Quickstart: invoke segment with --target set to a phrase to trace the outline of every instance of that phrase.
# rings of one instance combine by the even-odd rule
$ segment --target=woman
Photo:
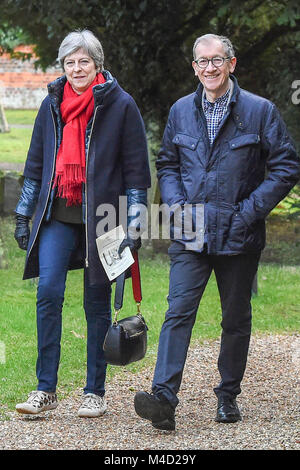
[[[102,345],[108,327],[111,321],[111,286],[99,260],[95,239],[101,204],[112,204],[118,215],[120,195],[127,195],[127,206],[141,203],[146,205],[150,176],[144,125],[138,109],[132,97],[126,93],[108,71],[103,69],[104,56],[101,44],[89,30],[71,32],[62,42],[59,49],[58,58],[65,74],[48,85],[48,95],[43,102],[37,116],[24,171],[24,183],[21,196],[16,208],[16,224],[15,237],[21,249],[27,250],[24,279],[39,277],[37,293],[37,317],[38,355],[36,369],[38,382],[37,389],[30,393],[27,401],[16,406],[17,412],[33,414],[56,408],[58,404],[56,393],[57,376],[60,354],[61,318],[67,270],[84,267],[84,306],[87,323],[87,377],[82,404],[78,412],[81,417],[98,417],[106,411],[105,392],[106,363],[103,356]],[[132,250],[140,248],[140,240],[131,238],[128,233],[121,247],[129,246]],[[35,213],[31,234],[28,221]]]

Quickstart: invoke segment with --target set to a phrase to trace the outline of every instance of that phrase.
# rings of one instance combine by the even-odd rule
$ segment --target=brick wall
[[[47,84],[55,79],[62,74],[61,69],[57,69],[53,67],[48,68],[44,73],[41,69],[35,69],[34,65],[35,59],[34,57],[29,60],[24,61],[10,58],[7,54],[0,55],[0,98],[4,108],[25,109],[36,109],[40,107],[41,102],[47,93]],[[32,46],[18,46],[15,51],[26,52],[32,52]]]

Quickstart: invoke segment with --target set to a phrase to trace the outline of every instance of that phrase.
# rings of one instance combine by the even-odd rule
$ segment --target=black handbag
[[[144,319],[140,312],[140,306],[142,298],[139,266],[137,253],[134,253],[134,264],[130,267],[131,273],[133,293],[137,306],[137,314],[122,319],[118,321],[117,317],[123,304],[123,298],[125,282],[126,277],[125,272],[116,278],[115,298],[114,302],[115,314],[114,321],[108,330],[104,342],[103,347],[105,359],[108,364],[120,366],[124,366],[133,362],[143,359],[146,353],[147,347],[147,332],[148,328]]]

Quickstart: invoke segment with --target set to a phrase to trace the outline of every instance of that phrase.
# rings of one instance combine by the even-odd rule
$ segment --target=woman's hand
[[[141,246],[141,238],[134,239],[130,238],[127,234],[127,237],[122,241],[118,251],[118,254],[121,255],[121,254],[126,247],[129,247],[131,251],[137,251]]]
[[[19,246],[22,250],[27,250],[29,239],[30,234],[29,223],[30,218],[26,216],[20,214],[16,214],[16,226],[15,230],[14,237],[17,242]]]

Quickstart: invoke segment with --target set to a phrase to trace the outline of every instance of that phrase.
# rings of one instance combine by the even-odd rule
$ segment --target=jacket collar
[[[93,87],[93,91],[94,97],[95,107],[102,104],[103,105],[110,98],[111,94],[112,91],[116,88],[117,82],[116,80],[111,74],[108,70],[104,70],[102,73],[105,79],[105,83],[101,84],[99,84]]]
[[[99,105],[104,103],[110,96],[111,91],[117,87],[117,81],[111,74],[108,70],[105,70],[102,72],[105,78],[105,83],[97,85],[93,87],[93,91],[95,103],[95,107]],[[58,109],[62,100],[64,87],[67,80],[65,74],[48,84],[48,92],[51,102],[55,109]]]

